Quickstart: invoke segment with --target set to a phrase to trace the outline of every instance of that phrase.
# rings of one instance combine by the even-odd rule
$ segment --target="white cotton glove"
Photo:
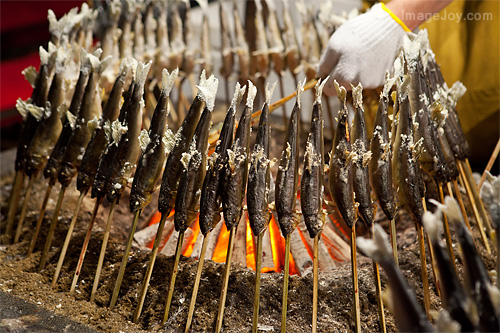
[[[385,71],[391,69],[395,58],[406,33],[404,29],[388,12],[383,9],[381,4],[375,4],[368,12],[348,20],[335,31],[330,38],[326,50],[322,56],[317,71],[318,77],[330,77],[323,90],[328,95],[335,95],[334,80],[345,87],[350,87],[349,83],[356,85],[361,82],[364,88],[375,88],[384,84]]]

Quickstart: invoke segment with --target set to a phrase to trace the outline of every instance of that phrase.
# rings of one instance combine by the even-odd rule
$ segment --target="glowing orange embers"
[[[280,273],[284,270],[285,248],[285,241],[281,234],[278,223],[273,215],[263,238],[263,250],[262,273],[275,272]],[[234,252],[235,260],[255,271],[255,261],[256,237],[253,236],[246,211],[237,228]],[[321,237],[322,246],[329,257],[329,261],[341,262],[349,259],[349,244],[337,233],[343,231],[333,216],[329,216]],[[207,253],[207,258],[220,263],[224,263],[226,259],[227,249],[229,238],[229,232],[222,220],[219,225],[211,232],[210,237],[213,237],[213,251]],[[197,218],[187,230],[181,255],[188,257],[198,257],[200,251],[196,249],[201,245],[202,237]],[[307,231],[299,226],[295,232],[302,242],[295,243],[295,247],[303,247],[301,251],[292,248],[290,258],[290,275],[300,275],[301,271],[297,266],[293,255],[298,253],[312,258],[312,250]],[[148,227],[136,232],[136,241],[142,246],[152,248],[156,232],[156,225],[160,219],[161,215],[158,211],[152,217]],[[167,255],[173,255],[171,244],[175,244],[176,240],[173,223],[174,210],[168,217],[159,251]]]

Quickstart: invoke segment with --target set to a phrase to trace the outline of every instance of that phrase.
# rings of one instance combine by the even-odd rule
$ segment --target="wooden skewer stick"
[[[464,169],[460,161],[458,161],[457,166],[458,166],[462,182],[465,188],[471,204],[473,209],[474,214],[480,233],[483,244],[488,254],[491,254],[491,249],[487,238],[485,232],[482,220],[479,214],[478,209],[475,203],[470,184],[468,183],[466,178]]]
[[[421,267],[421,273],[423,286],[424,302],[424,307],[429,320],[431,320],[430,311],[430,298],[429,289],[428,274],[426,260],[425,247],[423,227],[419,223],[415,223],[416,228],[418,237],[420,255]]]
[[[317,328],[318,296],[318,277],[319,273],[318,260],[318,254],[319,240],[321,233],[319,233],[314,237],[313,252],[313,297],[312,320],[312,332],[315,333],[317,332]]]
[[[51,287],[55,287],[64,261],[65,257],[72,235],[78,216],[81,206],[83,200],[87,192],[85,191],[80,193],[74,213],[68,229],[67,233],[60,255],[55,272],[53,278],[52,282]]]
[[[141,215],[142,209],[140,209],[135,212],[132,225],[127,241],[119,271],[115,284],[110,304],[109,309],[112,310],[116,304],[124,275],[127,262],[132,245],[133,239],[140,215]]]
[[[454,193],[455,191],[455,196],[458,202],[465,222],[470,232],[472,233],[471,225],[470,224],[464,202],[458,186],[458,183],[456,179],[452,180],[453,187]],[[452,193],[451,187],[450,189],[449,187],[447,192]],[[454,196],[451,193],[450,196]]]
[[[88,245],[92,231],[99,207],[105,197],[97,197],[94,208],[90,222],[88,228],[80,254],[74,277],[70,289],[70,293],[73,293],[76,287],[77,282],[79,277]]]
[[[357,261],[356,235],[355,224],[352,225],[351,232],[351,265],[352,271],[353,293],[353,298],[355,317],[355,329],[356,333],[361,333],[360,307],[359,294],[358,282]]]
[[[8,208],[6,228],[5,235],[11,235],[14,224],[15,217],[17,210],[19,200],[24,179],[25,175],[21,170],[18,170],[15,175],[14,181]]]
[[[50,249],[53,238],[58,222],[59,215],[62,204],[67,187],[68,186],[62,186],[60,192],[53,215],[50,226],[43,251],[40,260],[39,271],[43,270],[47,260],[47,256]]]
[[[449,223],[447,215],[443,213],[443,219],[444,229],[447,247],[450,257],[450,259],[452,262],[458,277],[458,272],[456,268],[456,264],[455,257],[452,245],[452,241],[450,232]],[[444,204],[444,197],[443,188],[441,183],[439,183],[438,186],[439,195],[440,199],[440,202]],[[428,246],[431,247],[433,246]]]
[[[465,171],[466,179],[469,183],[475,201],[478,208],[479,212],[487,231],[488,235],[493,242],[493,238],[494,240],[493,233],[493,229],[490,223],[490,221],[485,209],[484,204],[482,200],[479,195],[479,190],[475,181],[472,174],[472,170],[468,159],[467,159],[463,162],[463,168]]]
[[[382,297],[382,292],[379,265],[374,261],[373,260],[373,265],[375,280],[376,289],[377,303],[379,310],[379,319],[380,331],[381,333],[385,333],[387,331],[386,328],[385,318],[384,307]]]
[[[217,320],[216,325],[216,333],[218,333],[221,331],[226,298],[231,265],[233,251],[235,236],[237,227],[233,227],[230,231],[230,233],[227,253],[223,281],[219,303]]]
[[[113,219],[114,212],[116,204],[117,199],[114,199],[111,204],[107,221],[104,234],[101,248],[97,267],[94,279],[93,286],[91,293],[90,302],[94,301],[97,290],[99,283],[100,276],[104,260],[106,250],[110,232],[110,230]]]
[[[478,188],[481,189],[482,185],[486,179],[486,171],[490,171],[497,157],[500,152],[500,139],[499,139],[492,154],[482,175],[479,183]]]
[[[278,74],[279,78],[280,90],[280,94],[282,98],[285,97],[284,84],[283,76],[282,74]],[[285,125],[288,121],[286,105],[286,103],[285,102],[282,106],[283,116],[283,121]]]
[[[35,180],[35,177],[31,176],[29,179],[28,185],[26,191],[24,201],[22,206],[20,215],[16,230],[15,236],[14,239],[13,244],[16,244],[19,240],[21,233],[23,225],[24,220],[26,215],[27,206],[31,194],[31,190]]]
[[[283,286],[282,307],[281,328],[281,332],[284,333],[286,332],[286,328],[287,306],[288,291],[289,275],[289,267],[290,245],[290,235],[287,235],[285,239],[285,252],[284,275]]]
[[[134,314],[133,322],[138,323],[141,314],[149,284],[153,270],[156,258],[159,248],[161,241],[164,228],[167,218],[167,214],[162,213],[157,232],[150,257],[146,271],[142,287],[138,305]]]
[[[431,262],[432,272],[434,284],[436,288],[436,292],[440,298],[440,286],[438,266],[437,265],[434,254],[434,251],[427,233],[424,233],[424,236],[427,241],[428,249]],[[424,210],[424,212],[427,211],[427,205],[424,197],[423,199],[422,197],[422,203]]]
[[[260,291],[261,277],[262,255],[262,248],[263,236],[265,232],[263,231],[258,235],[257,239],[257,243],[256,262],[255,285],[254,298],[253,317],[252,326],[252,333],[257,333],[258,329],[259,308],[260,306]]]
[[[202,247],[199,259],[195,281],[193,288],[192,295],[190,302],[187,320],[185,331],[185,333],[188,333],[190,329],[194,312],[198,290],[200,282],[206,252],[208,243],[208,238],[210,234],[210,230],[204,236],[202,244]]]
[[[180,231],[178,237],[174,263],[170,280],[170,282],[166,302],[164,315],[162,321],[162,326],[168,320],[175,284],[176,278],[179,268],[180,255],[181,255],[184,236],[184,231]]]
[[[390,228],[391,226],[390,233],[391,243],[392,247],[394,260],[397,267],[399,267],[398,253],[397,244],[397,236],[395,223],[396,217],[397,212],[396,212],[394,217],[393,218],[390,222]]]
[[[46,208],[51,191],[54,185],[49,183],[43,200],[41,209],[39,213],[39,215],[35,229],[35,231],[32,237],[28,251],[27,256],[30,256],[33,251],[36,244],[36,243],[43,220]]]

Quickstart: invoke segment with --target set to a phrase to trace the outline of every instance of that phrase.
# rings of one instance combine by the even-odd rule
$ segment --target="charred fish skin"
[[[270,141],[269,106],[272,94],[276,86],[275,82],[270,89],[266,85],[266,100],[261,112],[256,140],[251,157],[247,189],[247,198],[248,214],[250,226],[254,235],[257,236],[266,229],[271,217],[269,209],[270,175],[270,161],[269,157]]]
[[[420,224],[424,210],[421,199],[421,182],[416,150],[416,146],[413,141],[413,129],[412,118],[410,112],[410,107],[407,93],[408,89],[408,79],[406,78],[400,85],[398,81],[398,93],[399,117],[394,147],[394,154],[399,157],[392,160],[393,183],[396,189],[397,196],[402,205],[412,217],[414,221]]]
[[[418,41],[411,42],[409,39],[405,39],[405,45],[404,47],[407,59],[409,80],[410,80],[408,97],[410,102],[411,112],[414,118],[413,125],[417,128],[414,132],[416,140],[422,139],[423,149],[419,159],[421,167],[429,173],[433,177],[442,182],[446,181],[447,176],[444,158],[436,143],[436,139],[432,130],[428,113],[428,107],[429,103],[428,98],[422,89],[421,76],[420,45]]]
[[[40,55],[41,63],[39,71],[37,75],[30,101],[32,105],[41,109],[45,106],[47,99],[53,71],[53,66],[49,62],[55,62],[56,53],[51,54],[41,47],[40,48]],[[41,119],[37,117],[30,112],[26,112],[26,116],[23,125],[19,139],[16,155],[15,166],[15,171],[24,170],[27,156],[28,147],[39,124]],[[16,107],[21,113],[20,107],[24,109],[25,103],[20,100],[16,103]]]
[[[203,100],[202,95],[199,91],[192,103],[190,108],[181,126],[174,137],[175,142],[167,160],[162,178],[158,204],[158,210],[163,214],[169,214],[175,205],[175,199],[177,191],[179,179],[182,171],[182,165],[180,161],[183,153],[186,152],[194,134],[195,130],[203,109]],[[212,76],[207,80],[205,76],[205,71],[203,71],[200,78],[199,86],[207,87],[214,83],[215,78]]]
[[[246,90],[246,86],[240,87],[240,83],[236,83],[236,86],[233,99],[225,117],[217,145],[214,152],[210,158],[208,164],[209,166],[202,187],[200,201],[200,210],[199,219],[200,229],[203,235],[205,235],[212,230],[220,220],[221,204],[221,195],[220,186],[222,179],[224,170],[223,166],[227,158],[227,151],[231,146],[233,142],[233,138],[235,123],[235,116],[237,109]]]
[[[401,332],[434,332],[434,328],[429,322],[424,312],[420,306],[414,294],[398,268],[392,258],[392,252],[387,235],[379,224],[374,224],[374,239],[370,240],[363,238],[358,238],[357,244],[361,251],[379,263],[384,270],[387,276],[391,290],[394,315],[397,329]]]
[[[62,107],[65,96],[64,77],[64,71],[66,59],[64,51],[58,50],[54,76],[52,80],[47,99],[47,104],[44,109],[44,114],[40,124],[38,125],[28,148],[27,155],[26,166],[25,171],[28,176],[36,176],[44,167],[53,149],[62,130],[63,124],[62,122],[64,107]]]
[[[81,164],[85,149],[90,141],[94,129],[88,125],[88,122],[94,119],[96,122],[100,117],[102,112],[99,82],[102,72],[106,69],[111,59],[111,55],[101,61],[93,55],[89,55],[92,69],[88,81],[79,113],[73,125],[69,119],[69,122],[74,128],[67,142],[67,148],[64,153],[61,167],[58,178],[59,182],[64,186],[68,185],[76,174]]]
[[[108,201],[118,200],[125,189],[135,169],[140,150],[139,139],[142,123],[142,107],[144,104],[143,98],[145,82],[152,63],[151,61],[146,64],[142,63],[138,64],[136,72],[136,79],[134,91],[131,100],[130,109],[127,114],[126,124],[127,128],[126,132],[121,137],[118,144],[118,150],[113,162],[117,164],[118,168],[116,173],[108,178],[109,186],[107,193]]]
[[[102,116],[97,125],[91,122],[86,125],[91,126],[97,126],[93,137],[89,143],[82,159],[81,166],[77,176],[77,189],[81,192],[88,191],[93,185],[95,177],[101,156],[109,143],[109,139],[106,133],[105,126],[110,127],[111,122],[113,122],[117,119],[120,112],[120,103],[126,79],[129,72],[129,61],[123,60],[120,67],[119,73],[114,83],[107,101],[103,109]]]
[[[278,220],[282,234],[285,238],[293,232],[300,220],[300,216],[295,209],[297,199],[299,160],[299,148],[298,146],[300,121],[299,116],[301,109],[301,95],[305,82],[305,80],[299,84],[297,91],[297,99],[290,117],[285,137],[286,139],[281,155],[276,179],[275,190],[275,205],[278,216]]]
[[[374,129],[370,147],[372,153],[372,157],[369,168],[371,177],[372,186],[375,194],[384,213],[389,220],[393,219],[395,215],[395,198],[392,180],[392,169],[391,167],[392,161],[391,143],[389,135],[388,112],[389,92],[395,80],[388,79],[386,74],[386,83],[383,91],[381,95],[377,112],[374,124]]]
[[[371,159],[371,151],[368,150],[368,142],[364,112],[362,105],[362,87],[360,83],[357,87],[352,87],[352,92],[355,109],[355,114],[351,132],[351,136],[353,159],[353,188],[355,195],[355,201],[358,205],[358,214],[361,218],[367,227],[371,227],[373,223],[373,204],[371,198],[371,188],[370,184],[368,164]]]
[[[167,156],[171,148],[169,144],[173,135],[167,128],[167,118],[170,111],[169,96],[179,72],[178,68],[170,74],[165,68],[162,73],[163,79],[163,83],[162,90],[151,121],[151,126],[146,140],[150,142],[141,142],[141,146],[146,145],[140,159],[135,173],[130,196],[130,211],[134,212],[145,207],[151,200],[151,196],[154,191],[158,178],[159,178]]]
[[[201,192],[200,190],[206,173],[207,158],[208,138],[216,94],[218,86],[218,79],[207,89],[200,89],[204,96],[206,105],[199,121],[194,135],[189,148],[188,152],[183,154],[181,161],[183,168],[179,182],[175,205],[175,211],[174,222],[176,231],[183,232],[188,228],[195,219],[197,214],[196,208]]]
[[[442,299],[444,307],[449,313],[452,319],[458,322],[461,326],[461,332],[472,332],[478,329],[471,319],[469,314],[471,303],[466,294],[461,284],[455,271],[454,265],[451,260],[447,251],[440,243],[439,235],[441,231],[439,227],[443,221],[440,220],[441,210],[437,210],[437,213],[426,212],[423,217],[423,222],[430,239],[430,244],[433,248],[441,281],[446,281],[440,285],[441,287]]]
[[[324,146],[323,127],[324,129],[322,102],[321,99],[323,88],[328,79],[322,80],[318,80],[316,87],[316,97],[313,106],[310,132],[308,136],[304,157],[304,164],[301,181],[301,195],[300,199],[302,212],[307,229],[311,238],[314,238],[323,228],[326,218],[322,205],[323,201],[324,181]]]
[[[125,100],[120,110],[119,116],[113,123],[109,123],[106,127],[105,133],[107,145],[101,156],[96,158],[98,165],[93,181],[92,188],[91,197],[101,198],[105,196],[109,187],[109,179],[112,175],[120,166],[113,163],[118,150],[118,146],[122,132],[126,127],[122,125],[126,122],[127,115],[131,108],[132,98],[136,86],[134,77],[125,96]]]
[[[234,141],[230,149],[227,150],[227,156],[224,168],[223,180],[221,185],[223,213],[227,230],[229,231],[238,224],[242,213],[246,186],[247,185],[249,152],[250,148],[251,118],[254,100],[257,93],[256,87],[248,80],[248,93],[245,107],[239,121]]]
[[[469,291],[476,303],[479,317],[479,331],[484,332],[498,332],[500,327],[500,319],[497,314],[495,306],[491,297],[498,297],[498,294],[493,296],[490,292],[490,289],[495,288],[491,284],[490,278],[487,270],[474,244],[473,239],[464,222],[458,204],[455,199],[446,196],[443,208],[449,219],[454,224],[457,236],[463,255],[463,259],[465,267],[467,285]]]
[[[349,228],[353,226],[356,221],[356,216],[353,187],[353,180],[351,160],[351,145],[349,141],[348,114],[348,110],[346,104],[346,91],[344,87],[339,87],[335,80],[335,84],[340,102],[340,106],[337,129],[335,133],[334,138],[329,167],[330,171],[329,180],[330,191],[340,214]]]
[[[43,172],[45,178],[49,180],[49,184],[54,185],[60,170],[65,151],[67,147],[67,143],[73,131],[73,127],[68,120],[64,122],[62,131]],[[68,111],[74,116],[76,117],[79,113],[88,79],[90,75],[90,63],[87,52],[82,48],[81,61],[81,66],[79,75]]]

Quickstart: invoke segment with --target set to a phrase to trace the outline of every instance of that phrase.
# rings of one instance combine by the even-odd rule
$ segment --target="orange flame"
[[[191,237],[187,240],[186,241],[186,247],[184,248],[184,252],[181,254],[184,256],[189,257],[191,256],[200,231],[199,220],[199,216],[198,214],[195,220],[194,220],[189,229],[193,232],[192,233]]]

